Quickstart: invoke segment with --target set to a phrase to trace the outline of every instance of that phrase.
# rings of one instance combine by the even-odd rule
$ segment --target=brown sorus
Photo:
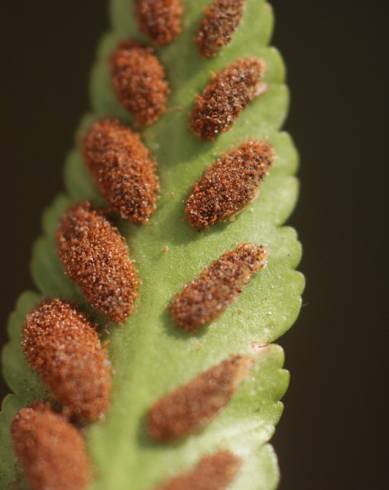
[[[100,191],[113,210],[123,218],[137,224],[143,224],[148,222],[151,215],[155,211],[159,187],[159,182],[156,172],[156,164],[149,151],[142,142],[138,134],[117,120],[107,118],[94,123],[89,130],[84,139],[83,151],[85,161]]]
[[[219,222],[227,220],[240,211],[256,197],[261,182],[267,174],[273,159],[273,151],[269,143],[250,140],[239,147],[222,155],[203,175],[195,185],[193,191],[187,201],[185,211],[188,220],[195,229],[201,230]]]
[[[200,24],[199,30],[195,39],[201,54],[205,57],[209,58],[214,56],[219,52],[221,48],[225,46],[231,41],[232,37],[242,18],[245,0],[214,0],[211,4],[205,11],[204,16]]]
[[[229,451],[224,450],[202,458],[192,471],[179,475],[157,489],[158,490],[226,490],[229,485],[233,482],[242,464],[241,458]]]
[[[128,256],[128,248],[124,239],[116,228],[98,211],[93,209],[89,202],[85,202],[76,205],[68,210],[63,217],[57,230],[57,243],[59,255],[68,276],[80,287],[90,304],[113,321],[120,323],[124,322],[134,309],[134,304],[138,294],[139,281],[137,272],[133,263]]]
[[[265,65],[263,61],[257,58],[252,57],[238,60],[217,74],[213,76],[203,91],[202,95],[198,95],[191,114],[190,123],[193,132],[202,139],[213,140],[220,134],[230,129],[230,128],[239,115],[248,105],[254,98],[263,93],[265,86],[262,81],[265,69]]]
[[[11,432],[16,456],[24,470],[31,490],[82,490],[86,489],[90,480],[89,463],[84,442],[79,432],[63,417],[51,411],[47,405],[37,404],[31,407],[21,409],[14,418],[11,427]]]
[[[113,85],[120,103],[133,115],[136,122],[140,125],[150,125],[157,121],[166,109],[166,104],[169,88],[165,78],[165,70],[155,55],[152,49],[147,47],[142,46],[132,40],[128,40],[120,43],[111,57],[111,73]]]
[[[174,41],[181,31],[181,20],[183,12],[182,0],[137,0],[136,7],[136,13],[141,31],[159,46],[163,46],[169,44]]]
[[[249,357],[234,356],[209,369],[192,380],[187,384],[179,388],[156,402],[148,414],[148,432],[154,440],[163,442],[177,439],[199,429],[211,421],[223,407],[227,405],[241,382],[247,377],[253,364],[253,359]]]
[[[263,247],[254,244],[244,243],[232,250],[225,253],[208,267],[192,282],[185,286],[183,290],[174,297],[170,305],[170,313],[177,326],[188,332],[194,331],[220,316],[242,291],[244,287],[256,273],[266,266],[267,253]]]
[[[67,414],[76,416],[86,421],[94,421],[100,418],[108,409],[111,389],[111,372],[107,352],[101,345],[99,338],[95,329],[85,316],[80,313],[70,305],[58,299],[44,301],[28,315],[24,326],[22,346],[27,359],[32,368],[40,375],[45,383],[50,389],[57,401],[63,405]]]

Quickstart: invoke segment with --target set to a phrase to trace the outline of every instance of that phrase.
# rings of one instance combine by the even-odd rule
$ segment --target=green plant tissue
[[[104,335],[109,341],[109,351],[114,370],[112,406],[105,420],[87,427],[85,431],[89,452],[96,469],[96,478],[90,490],[149,490],[178,473],[193,467],[201,457],[219,449],[229,449],[242,458],[244,464],[230,490],[271,490],[278,486],[278,468],[274,451],[268,443],[282,412],[281,399],[288,386],[288,372],[283,369],[284,357],[282,349],[272,343],[290,328],[298,316],[304,284],[303,276],[294,270],[301,259],[301,247],[292,228],[282,226],[295,206],[299,184],[294,176],[299,161],[291,137],[280,130],[288,110],[289,95],[285,80],[285,68],[279,52],[269,44],[273,28],[272,8],[264,0],[247,0],[243,18],[230,43],[213,60],[200,57],[193,39],[204,9],[210,0],[184,0],[183,33],[169,46],[157,49],[157,54],[165,67],[171,90],[166,114],[154,125],[142,132],[143,140],[157,159],[161,188],[157,211],[148,225],[139,227],[121,223],[120,228],[126,239],[142,280],[136,311],[124,325],[106,325]],[[93,119],[110,115],[132,124],[131,118],[116,100],[110,81],[108,59],[119,40],[130,37],[147,41],[139,32],[133,14],[134,0],[111,0],[110,7],[112,29],[102,39],[92,72],[90,88],[91,111],[80,123],[74,148],[67,157],[64,174],[66,193],[57,197],[44,215],[42,235],[33,247],[32,272],[38,293],[23,293],[9,321],[9,342],[2,354],[3,372],[12,393],[4,401],[0,418],[0,488],[5,489],[20,477],[13,452],[9,432],[10,421],[20,407],[49,395],[26,363],[20,345],[21,331],[26,313],[44,296],[68,299],[83,305],[82,294],[65,275],[56,253],[54,237],[59,218],[72,202],[87,199],[99,205],[104,204],[84,165],[79,148],[80,138]],[[194,183],[217,156],[250,138],[267,139],[275,148],[276,160],[260,191],[259,197],[233,220],[200,233],[192,229],[184,217],[184,202]],[[154,444],[146,434],[144,420],[148,408],[160,397],[232,354],[256,354],[256,365],[249,379],[243,383],[226,408],[203,430],[175,444]],[[269,266],[255,277],[223,315],[199,333],[189,335],[178,331],[167,313],[167,307],[174,294],[221,254],[243,242],[252,242],[266,246],[269,254]],[[228,131],[212,142],[202,141],[191,133],[188,120],[195,96],[202,91],[210,76],[240,57],[255,56],[265,60],[267,92],[254,100]]]

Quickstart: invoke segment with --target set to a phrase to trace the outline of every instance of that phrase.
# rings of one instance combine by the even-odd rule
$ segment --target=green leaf
[[[304,282],[302,275],[294,270],[301,258],[301,248],[293,228],[281,227],[293,209],[298,195],[298,182],[293,176],[297,168],[298,157],[290,136],[279,130],[287,114],[288,98],[283,61],[276,49],[268,46],[274,25],[271,7],[263,0],[248,0],[243,19],[230,44],[215,59],[205,60],[198,55],[193,39],[202,12],[209,0],[185,0],[184,33],[171,45],[157,51],[166,69],[171,88],[168,111],[158,123],[143,132],[144,141],[152,149],[159,165],[161,192],[157,211],[147,226],[139,227],[121,223],[119,227],[126,238],[142,279],[142,284],[135,314],[123,325],[109,325],[110,355],[115,372],[111,409],[105,420],[86,429],[89,451],[96,468],[96,479],[90,490],[148,490],[166,479],[194,466],[202,456],[219,449],[230,449],[243,459],[243,467],[231,490],[269,490],[277,487],[278,471],[275,453],[268,444],[282,411],[281,399],[288,386],[288,374],[283,368],[284,356],[281,348],[271,343],[290,328],[299,313]],[[56,252],[54,236],[58,221],[66,208],[74,201],[88,199],[99,205],[104,202],[95,187],[84,165],[78,144],[83,133],[96,118],[106,115],[118,117],[131,125],[131,118],[119,105],[113,93],[109,77],[108,58],[119,40],[131,36],[142,40],[132,17],[133,0],[111,0],[112,31],[103,38],[92,73],[91,88],[92,113],[83,119],[77,133],[76,145],[67,158],[65,168],[66,195],[58,196],[43,217],[43,235],[33,248],[32,272],[37,288],[43,296],[71,299],[90,311],[77,287],[66,278]],[[233,221],[200,233],[193,230],[183,218],[183,202],[194,183],[219,154],[238,145],[251,137],[268,139],[275,148],[277,159],[256,200]],[[249,380],[243,384],[227,407],[203,430],[174,445],[152,443],[145,432],[144,417],[149,407],[159,398],[232,354],[252,354],[260,344],[256,366]],[[166,312],[172,296],[222,253],[245,241],[266,245],[269,252],[269,266],[254,278],[235,303],[218,319],[198,335],[179,333]],[[202,141],[190,133],[187,120],[196,94],[201,92],[211,73],[216,72],[238,58],[255,55],[266,60],[268,90],[245,110],[230,130],[211,143]],[[1,416],[0,487],[5,489],[17,476],[8,432],[10,421],[18,408],[36,399],[46,398],[47,394],[24,360],[20,345],[20,335],[25,315],[40,298],[33,293],[26,293],[20,299],[9,323],[10,342],[3,351],[3,369],[7,382],[15,394],[6,400]]]

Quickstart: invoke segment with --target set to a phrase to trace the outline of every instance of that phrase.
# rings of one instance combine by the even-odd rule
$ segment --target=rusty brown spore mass
[[[172,43],[181,32],[181,20],[183,12],[182,0],[137,0],[136,7],[136,13],[138,20],[140,30],[159,46],[163,46]]]
[[[114,322],[123,323],[133,311],[135,301],[138,295],[139,281],[137,272],[133,263],[128,256],[128,248],[124,239],[116,228],[98,211],[93,209],[89,202],[85,202],[76,205],[68,210],[63,217],[57,229],[57,242],[58,252],[66,273],[81,289],[89,302],[94,308],[105,315]]]
[[[268,172],[274,157],[272,148],[267,142],[250,140],[239,147],[222,155],[203,175],[195,185],[193,191],[187,201],[185,211],[188,220],[195,229],[201,230],[219,222],[227,220],[240,211],[256,197],[260,184]]]
[[[179,475],[168,482],[158,487],[156,490],[226,490],[236,477],[242,464],[241,459],[230,451],[224,450],[202,458],[192,471]]]
[[[132,40],[128,40],[120,43],[111,57],[111,75],[114,88],[119,101],[129,112],[133,114],[135,121],[140,125],[150,125],[156,122],[166,110],[166,103],[169,92],[168,84],[165,78],[165,70],[151,48],[142,46]]]
[[[51,411],[49,407],[43,404],[37,404],[31,407],[21,409],[14,418],[11,427],[11,433],[16,456],[24,470],[31,490],[85,490],[90,482],[90,475],[89,462],[84,441],[79,432],[63,417]]]
[[[263,78],[265,70],[265,64],[262,60],[253,57],[238,60],[217,74],[209,81],[202,94],[197,96],[190,118],[190,125],[193,131],[198,137],[208,140],[213,140],[220,134],[229,130],[239,115],[255,97],[259,96],[264,90]]]
[[[209,58],[214,56],[225,46],[231,41],[233,35],[241,20],[245,4],[245,0],[214,0],[211,4],[205,11],[204,16],[200,24],[199,30],[195,39],[201,54],[205,57]]]
[[[253,365],[253,359],[249,357],[234,356],[213,367],[201,374],[185,385],[157,401],[150,410],[148,416],[148,432],[154,440],[162,442],[170,441],[185,436],[209,423],[228,403],[242,381],[246,379]]]
[[[156,172],[156,164],[150,152],[142,142],[138,134],[117,120],[108,118],[95,122],[84,137],[83,146],[84,159],[101,193],[112,209],[125,219],[137,224],[143,224],[148,222],[151,215],[155,210],[159,189],[159,182]]]
[[[208,267],[192,282],[185,286],[183,290],[174,297],[170,305],[170,313],[177,326],[186,331],[191,332],[209,323],[221,315],[242,291],[255,274],[266,266],[267,260],[266,250],[261,246],[245,243],[225,253]]]
[[[108,410],[111,390],[111,370],[106,350],[102,346],[95,329],[84,316],[68,304],[58,299],[44,301],[31,312],[27,316],[23,332],[22,347],[28,361],[32,368],[38,373],[54,395],[55,399],[62,404],[67,414],[76,416],[86,421],[96,421]]]

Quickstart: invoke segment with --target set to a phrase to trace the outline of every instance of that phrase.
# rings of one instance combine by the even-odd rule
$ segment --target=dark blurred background
[[[293,102],[287,128],[293,134],[302,155],[301,177],[302,187],[301,199],[291,222],[298,230],[306,251],[301,267],[308,279],[302,313],[297,325],[280,341],[286,350],[286,365],[293,375],[286,399],[286,410],[274,439],[283,475],[281,490],[374,490],[389,488],[384,456],[387,449],[382,435],[386,418],[387,356],[384,324],[379,315],[379,274],[386,243],[376,235],[385,223],[377,218],[379,209],[383,209],[387,192],[378,190],[379,184],[386,181],[378,176],[388,156],[384,149],[388,77],[385,39],[389,9],[384,1],[273,1],[277,16],[275,43],[281,50],[287,62]],[[7,317],[19,293],[32,285],[29,275],[30,246],[39,233],[42,210],[61,188],[61,169],[80,115],[88,109],[87,84],[97,40],[108,25],[105,0],[69,0],[65,2],[46,0],[37,2],[2,0],[0,5],[1,23],[1,75],[0,79],[1,139],[1,263],[0,334],[3,343]]]

